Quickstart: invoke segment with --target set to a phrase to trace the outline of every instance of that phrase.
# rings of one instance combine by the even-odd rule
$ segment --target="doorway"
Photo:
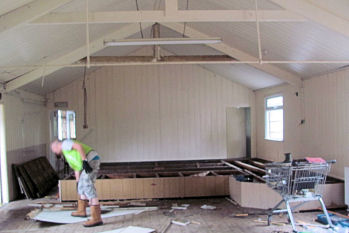
[[[1,179],[0,186],[0,204],[8,203],[9,201],[8,179],[8,178],[6,149],[5,130],[4,104],[0,104],[0,181]]]
[[[238,108],[234,107],[230,107],[226,109],[227,144],[227,158],[241,158],[245,157],[247,158],[251,158],[251,112],[250,107],[244,107]]]

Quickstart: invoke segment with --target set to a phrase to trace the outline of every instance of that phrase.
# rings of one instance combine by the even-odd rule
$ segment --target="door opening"
[[[233,107],[228,107],[226,110],[226,117],[227,123],[226,121],[227,139],[227,158],[241,158],[245,157],[247,158],[251,158],[251,113],[250,107],[243,107],[239,108]]]
[[[8,203],[9,201],[8,179],[8,178],[6,149],[5,130],[4,104],[0,104],[0,181],[1,179],[0,186],[0,204]]]

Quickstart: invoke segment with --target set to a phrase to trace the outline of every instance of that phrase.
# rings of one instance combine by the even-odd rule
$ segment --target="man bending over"
[[[91,227],[100,225],[104,224],[101,218],[101,211],[100,207],[99,202],[94,184],[97,177],[100,165],[100,158],[96,152],[89,146],[77,141],[68,139],[61,142],[61,141],[56,140],[51,143],[51,150],[58,156],[63,154],[70,167],[74,170],[77,183],[77,190],[80,198],[78,201],[78,207],[77,211],[72,213],[72,216],[77,217],[86,217],[86,208],[89,201],[91,213],[91,219],[88,219],[83,225],[86,227]]]

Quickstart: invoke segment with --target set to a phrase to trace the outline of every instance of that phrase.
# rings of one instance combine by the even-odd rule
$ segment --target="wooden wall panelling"
[[[170,65],[172,66],[106,67],[97,70],[88,75],[88,119],[89,129],[82,129],[82,101],[81,80],[76,81],[48,95],[50,100],[50,107],[54,101],[69,101],[69,108],[77,112],[77,127],[78,139],[90,132],[83,141],[93,146],[101,156],[103,162],[177,160],[227,158],[226,121],[226,107],[245,107],[252,106],[254,99],[249,97],[254,94],[251,90],[221,77],[198,66],[186,65]]]
[[[124,199],[162,198],[177,198],[186,197],[209,196],[222,196],[229,195],[229,176],[207,176],[205,177],[170,177],[148,178],[137,178],[115,179],[97,179],[96,184],[97,194],[101,200]],[[59,184],[60,188],[61,197],[63,201],[76,200],[77,196],[76,191],[76,182],[73,180],[60,180]]]

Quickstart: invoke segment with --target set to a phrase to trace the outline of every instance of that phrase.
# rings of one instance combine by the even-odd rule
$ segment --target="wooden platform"
[[[96,187],[99,199],[102,200],[129,199],[158,198],[175,198],[192,197],[215,196],[225,196],[229,195],[229,176],[225,175],[226,176],[190,177],[148,178],[137,178],[115,179],[100,179],[96,181]],[[77,200],[76,184],[75,180],[59,180],[60,196],[62,201],[66,201]]]
[[[96,187],[99,199],[104,200],[134,199],[155,198],[173,198],[196,197],[225,196],[229,196],[229,176],[239,172],[224,164],[221,160],[200,160],[198,161],[153,162],[139,163],[132,163],[102,164],[99,177],[96,182]],[[61,201],[66,201],[77,200],[76,182],[72,179],[58,181]]]
[[[247,182],[243,182],[237,181],[234,177],[230,177],[229,179],[230,197],[236,201],[240,206],[250,208],[266,209],[273,208],[282,198],[280,194],[273,190],[264,183]],[[344,183],[338,180],[329,178],[329,182],[322,185],[322,196],[325,203],[327,207],[341,207],[345,206],[344,201]],[[316,209],[321,207],[318,201],[313,201],[305,204],[299,209],[302,210]]]

